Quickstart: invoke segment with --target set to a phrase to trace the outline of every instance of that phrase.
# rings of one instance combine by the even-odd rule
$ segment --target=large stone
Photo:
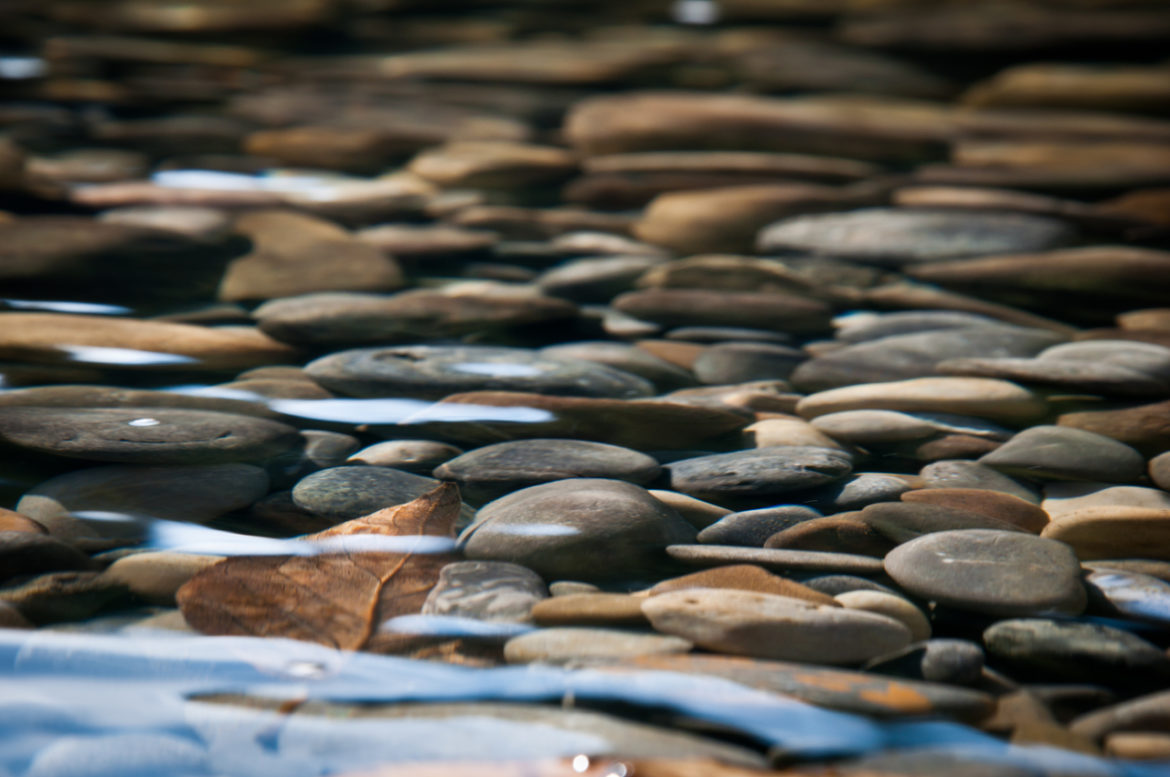
[[[254,461],[269,458],[293,446],[299,438],[294,428],[278,422],[255,417],[210,411],[167,408],[109,408],[95,409],[73,408],[19,407],[6,409],[0,420],[0,440],[23,449],[65,457],[110,462],[152,464],[222,463],[228,461]]]
[[[717,502],[721,499],[767,497],[822,485],[844,477],[851,472],[851,457],[844,452],[820,447],[776,446],[684,459],[666,466],[672,489]]]
[[[803,251],[895,266],[983,255],[1046,250],[1070,242],[1076,233],[1067,223],[1053,218],[1015,213],[988,213],[977,211],[875,208],[848,212],[794,217],[769,226],[760,234],[759,247],[764,252]]]
[[[845,386],[816,392],[801,400],[796,411],[805,418],[813,418],[831,413],[867,409],[879,409],[923,413],[954,413],[1008,423],[1025,423],[1038,418],[1046,412],[1046,405],[1042,399],[1030,391],[1010,382],[983,378],[928,377],[906,380]]]
[[[656,630],[683,637],[703,648],[737,655],[830,664],[852,664],[903,647],[910,643],[910,631],[900,622],[884,616],[845,608],[816,605],[808,601],[781,596],[728,589],[693,589],[662,594],[647,599],[641,607]]]
[[[1092,410],[1064,413],[1057,418],[1058,425],[1106,436],[1127,444],[1148,455],[1155,455],[1170,450],[1170,400],[1113,409]]]
[[[1025,530],[1015,524],[983,513],[955,507],[926,503],[902,502],[888,502],[869,505],[858,514],[859,518],[895,543],[903,543],[923,535],[941,531],[977,529],[1012,532]]]
[[[1042,479],[1102,481],[1120,483],[1134,482],[1145,476],[1145,458],[1133,448],[1107,436],[1069,427],[1044,425],[1030,428],[1019,433],[1002,446],[981,458],[979,462],[1012,475]]]
[[[436,468],[433,473],[434,477],[458,482],[464,494],[473,501],[492,499],[522,488],[546,482],[571,478],[604,478],[627,481],[644,485],[655,479],[662,469],[657,461],[648,455],[622,447],[580,440],[560,439],[536,439],[504,442],[475,449],[450,460]]]
[[[1076,614],[1085,608],[1086,594],[1080,580],[1080,565],[1068,545],[1022,533],[977,529],[933,532],[900,545],[887,555],[884,562],[886,573],[912,595],[961,609],[997,615],[1023,615],[1056,612]]]
[[[642,578],[665,559],[664,548],[673,543],[693,541],[694,529],[676,513],[640,487],[623,481],[586,478],[557,481],[523,489],[485,505],[477,514],[475,523],[460,536],[460,544],[467,559],[509,561],[531,568],[547,580],[617,580]]]

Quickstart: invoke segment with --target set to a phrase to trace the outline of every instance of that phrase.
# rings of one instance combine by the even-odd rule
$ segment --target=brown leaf
[[[244,556],[229,558],[198,573],[179,589],[176,601],[190,626],[206,634],[286,637],[314,642],[342,649],[391,649],[396,641],[375,633],[378,625],[390,617],[418,612],[444,565],[454,559],[449,554],[418,554],[407,552],[361,552],[347,551],[309,556]],[[417,536],[454,537],[454,526],[461,507],[457,486],[445,484],[415,500],[355,519],[302,539],[317,540],[360,534],[402,537]]]

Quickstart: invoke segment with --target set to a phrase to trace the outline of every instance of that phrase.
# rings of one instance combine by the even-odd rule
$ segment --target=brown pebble
[[[542,626],[587,625],[644,626],[648,623],[641,610],[641,597],[624,594],[600,593],[582,593],[553,597],[537,602],[532,608],[530,615],[534,622]]]
[[[985,489],[965,488],[936,488],[916,490],[904,493],[901,497],[902,502],[932,504],[977,513],[1009,523],[1034,533],[1039,533],[1049,521],[1047,513],[1038,506],[1013,495]]]
[[[734,564],[713,568],[661,581],[646,592],[650,596],[693,588],[724,588],[772,594],[801,599],[818,604],[831,605],[838,604],[832,597],[796,582],[770,573],[760,567],[748,564]]]

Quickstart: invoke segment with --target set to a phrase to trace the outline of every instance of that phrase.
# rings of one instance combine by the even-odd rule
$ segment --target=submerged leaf
[[[442,567],[454,559],[448,554],[425,553],[433,543],[419,543],[418,549],[395,552],[362,549],[359,536],[345,551],[306,556],[242,556],[227,559],[198,573],[177,592],[178,605],[190,626],[206,634],[286,637],[314,642],[337,648],[384,650],[394,647],[394,640],[377,633],[378,626],[391,617],[419,612]],[[461,505],[457,487],[446,483],[415,500],[361,517],[303,538],[308,541],[327,541],[333,547],[339,538],[368,535],[387,537],[454,537],[454,527]]]

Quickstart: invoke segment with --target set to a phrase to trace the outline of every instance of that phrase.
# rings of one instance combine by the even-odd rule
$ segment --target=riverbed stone
[[[730,564],[660,581],[644,593],[649,596],[694,588],[734,589],[790,597],[828,606],[838,605],[832,597],[795,581],[772,574],[759,566],[747,564]]]
[[[866,522],[853,514],[844,513],[805,521],[773,534],[764,544],[765,548],[817,551],[846,553],[881,558],[896,544]]]
[[[541,353],[552,358],[571,361],[579,359],[604,365],[648,380],[661,392],[695,385],[696,381],[689,369],[682,368],[635,345],[605,341],[588,341],[541,348]]]
[[[655,479],[662,470],[658,462],[648,455],[618,446],[571,439],[535,439],[511,441],[480,447],[450,460],[435,469],[432,475],[440,480],[456,480],[465,496],[474,501],[486,501],[525,487],[568,478],[605,478],[626,481],[644,485]]]
[[[379,510],[412,501],[437,487],[440,482],[432,478],[386,467],[341,466],[324,469],[306,476],[296,483],[292,491],[293,500],[297,506],[325,519],[339,523],[370,514]]]
[[[546,580],[568,579],[590,581],[637,579],[664,560],[663,549],[670,544],[694,540],[694,529],[670,508],[653,498],[644,488],[622,481],[591,478],[581,478],[551,482],[522,489],[485,505],[477,513],[475,523],[460,536],[460,544],[467,559],[507,561],[530,567]]]
[[[839,481],[805,492],[802,496],[802,502],[826,514],[831,514],[862,509],[869,504],[895,500],[915,486],[914,478],[902,475],[873,472],[864,472],[851,475]]]
[[[695,289],[648,289],[621,294],[610,303],[617,311],[667,327],[706,325],[713,326],[747,326],[792,333],[813,333],[827,330],[829,321],[828,307],[818,300],[779,292],[737,292]]]
[[[680,545],[667,546],[667,554],[672,558],[687,565],[703,567],[716,567],[731,564],[747,564],[758,565],[767,569],[790,573],[838,573],[862,575],[876,575],[882,572],[882,561],[868,556],[845,553],[782,549],[753,548],[727,545]]]
[[[930,639],[912,644],[901,650],[875,658],[863,665],[866,671],[911,679],[960,685],[972,685],[979,681],[984,667],[984,653],[979,644],[967,640],[955,639]]]
[[[1006,532],[1021,532],[1026,531],[1015,524],[978,512],[935,504],[904,501],[871,504],[858,513],[858,519],[871,527],[892,542],[900,544],[930,533],[954,530],[992,530]]]
[[[548,591],[543,580],[532,570],[517,564],[489,561],[458,561],[446,565],[440,570],[439,579],[428,594],[420,611],[424,615],[452,616],[491,621],[527,622],[534,606],[548,597]]]
[[[539,602],[532,608],[531,615],[533,621],[542,627],[575,626],[644,627],[649,625],[641,609],[643,598],[626,594],[608,593],[584,593],[580,594],[558,596]]]
[[[736,512],[725,515],[699,532],[697,538],[699,542],[718,545],[736,545],[752,547],[762,547],[769,538],[777,533],[801,523],[822,517],[818,511],[801,505],[780,505],[773,507]]]
[[[348,463],[395,468],[418,474],[430,473],[436,467],[462,454],[463,450],[450,444],[431,440],[405,440],[388,440],[367,446],[353,453],[348,459]]]
[[[996,615],[1024,615],[1048,612],[1079,613],[1086,605],[1086,593],[1080,581],[1080,565],[1068,545],[1022,533],[977,529],[932,532],[898,546],[884,560],[885,571],[910,594],[960,609]]]
[[[1170,624],[1170,583],[1157,577],[1134,570],[1127,569],[1115,561],[1104,560],[1085,565],[1089,572],[1084,579],[1092,608],[1113,616],[1159,624],[1163,626]]]
[[[1113,506],[1085,507],[1084,509],[1058,516],[1043,529],[1042,536],[1068,544],[1081,559],[1138,558],[1170,560],[1170,508],[1156,508]]]
[[[924,488],[905,492],[901,496],[901,502],[916,504],[928,504],[976,513],[1008,523],[1033,533],[1039,533],[1049,521],[1048,499],[1039,507],[1033,503],[1013,495],[982,488]]]
[[[1023,423],[1036,420],[1046,412],[1046,405],[1040,397],[1016,384],[995,379],[977,378],[926,377],[877,383],[864,383],[817,391],[798,402],[797,413],[806,418],[851,410],[882,409],[914,413],[949,413],[972,416],[1006,424]]]
[[[902,623],[885,616],[838,607],[820,606],[807,601],[769,594],[723,589],[693,589],[662,594],[647,599],[641,607],[656,630],[685,638],[704,648],[737,655],[828,664],[852,664],[903,647],[910,642],[910,632]]]
[[[776,446],[684,459],[666,466],[671,488],[718,502],[722,499],[741,497],[754,498],[773,496],[801,489],[814,487],[837,480],[849,474],[852,468],[851,457],[844,452],[818,447],[790,446]]]
[[[704,349],[695,360],[692,367],[695,376],[701,383],[718,385],[741,383],[760,380],[786,379],[807,356],[803,351],[783,345],[766,343],[745,343],[729,342],[711,345]]]
[[[148,464],[188,464],[259,460],[268,458],[292,447],[299,438],[295,429],[279,422],[254,417],[210,411],[172,408],[68,408],[21,407],[6,409],[0,421],[0,440],[27,450],[70,458],[109,462]]]
[[[1119,485],[1097,482],[1062,482],[1058,481],[1044,485],[1044,499],[1040,506],[1055,520],[1059,520],[1062,516],[1074,514],[1083,510],[1108,507],[1164,509],[1170,509],[1170,493],[1158,488]]]
[[[355,397],[402,397],[436,399],[467,391],[529,391],[544,394],[623,398],[646,397],[654,393],[653,385],[637,376],[596,363],[555,359],[527,349],[486,346],[416,346],[341,351],[310,362],[306,370],[313,379],[330,390]]]
[[[75,546],[47,534],[15,531],[1,531],[0,537],[0,577],[4,580],[47,572],[71,570],[88,570],[93,566],[89,557]]]
[[[557,663],[602,657],[617,658],[645,655],[688,653],[692,648],[692,642],[677,636],[638,631],[601,628],[575,627],[554,627],[539,629],[511,639],[504,645],[504,656],[509,663]]]
[[[844,607],[884,615],[900,622],[910,631],[912,641],[917,642],[929,639],[931,635],[931,626],[925,615],[920,609],[904,598],[877,591],[851,591],[834,596],[835,600]]]
[[[869,410],[844,411],[816,416],[811,423],[816,429],[841,443],[861,445],[877,445],[924,441],[947,436],[979,437],[993,442],[1011,438],[1012,431],[999,425],[973,417],[944,413],[910,413],[891,410]]]
[[[980,462],[1011,475],[1041,479],[1105,481],[1119,483],[1131,483],[1145,476],[1145,458],[1132,447],[1104,435],[1068,427],[1041,425],[1020,432],[1002,446],[981,458]]]
[[[1129,445],[1146,455],[1154,456],[1170,450],[1170,400],[1153,403],[1125,406],[1114,409],[1086,410],[1064,413],[1058,416],[1056,423],[1060,426],[1100,434]]]
[[[1002,473],[986,465],[976,461],[956,460],[944,460],[929,463],[919,472],[926,489],[935,489],[968,488],[992,491],[1011,495],[1033,504],[1038,504],[1042,501],[1039,491],[1034,487]]]
[[[103,580],[126,587],[133,595],[150,604],[169,607],[175,606],[175,595],[179,588],[197,573],[223,560],[223,556],[196,554],[162,550],[130,554],[118,559],[101,574]]]

